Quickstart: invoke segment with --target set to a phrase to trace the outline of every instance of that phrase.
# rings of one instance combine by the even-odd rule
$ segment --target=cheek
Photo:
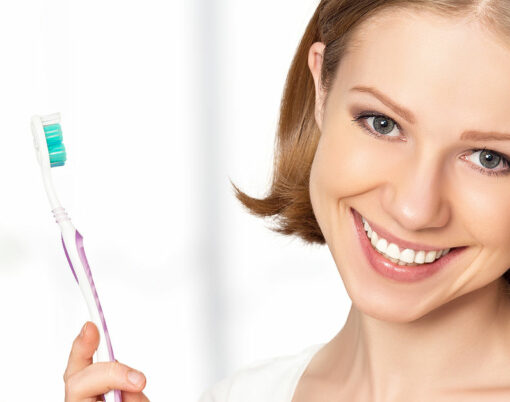
[[[453,200],[453,206],[464,219],[466,229],[470,232],[470,237],[475,239],[493,256],[497,256],[505,255],[510,264],[510,186],[506,190],[502,183],[492,183],[488,184],[479,179],[479,185],[460,185],[455,188],[455,194],[460,195],[457,200]]]
[[[366,144],[366,140],[351,127],[344,127],[333,129],[327,126],[323,126],[323,130],[312,165],[310,176],[310,199],[314,213],[320,228],[326,239],[333,237],[336,229],[335,222],[340,221],[340,215],[346,211],[341,212],[341,207],[352,204],[349,200],[373,189],[381,184],[384,177],[381,170],[374,166],[374,148],[370,151]]]
[[[312,173],[319,196],[335,200],[360,194],[370,190],[387,180],[388,170],[387,154],[384,150],[384,146],[378,148],[372,139],[351,126],[336,128],[326,126],[318,146]]]

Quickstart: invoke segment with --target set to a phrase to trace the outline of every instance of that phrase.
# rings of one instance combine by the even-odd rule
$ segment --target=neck
[[[353,305],[344,327],[331,342],[337,362],[330,364],[331,374],[345,386],[362,387],[371,395],[372,400],[394,400],[397,395],[422,394],[430,391],[432,386],[439,391],[465,391],[471,388],[489,388],[505,381],[507,387],[510,383],[510,375],[504,376],[510,366],[510,296],[504,293],[501,279],[475,291],[457,298],[415,321],[404,323],[385,322],[366,315]]]

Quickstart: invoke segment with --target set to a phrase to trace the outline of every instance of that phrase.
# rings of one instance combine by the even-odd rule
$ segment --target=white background
[[[2,125],[0,224],[0,382],[2,386],[0,401],[64,401],[63,374],[72,342],[89,316],[82,296],[68,266],[60,242],[60,232],[51,215],[33,149],[30,128],[31,115],[60,112],[68,160],[66,165],[52,170],[60,199],[81,234],[105,315],[117,360],[143,371],[147,378],[146,395],[153,401],[194,401],[212,384],[255,360],[298,352],[310,345],[329,341],[343,325],[351,304],[327,246],[308,246],[299,239],[277,235],[267,228],[271,223],[249,214],[234,197],[229,179],[252,196],[263,197],[269,186],[279,105],[287,72],[298,43],[319,1],[171,0],[122,1],[118,0],[58,1],[17,0],[0,2],[0,94]]]

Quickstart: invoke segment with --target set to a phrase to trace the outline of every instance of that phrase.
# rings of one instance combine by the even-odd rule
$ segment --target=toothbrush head
[[[58,122],[53,124],[43,126],[50,159],[50,166],[52,167],[63,166],[66,161],[66,152],[65,147],[63,143],[63,139],[61,126]]]
[[[62,129],[60,123],[60,113],[50,114],[52,115],[40,116],[32,116],[32,132],[34,140],[34,145],[39,163],[43,166],[54,167],[63,166],[66,161],[66,152],[63,140]]]

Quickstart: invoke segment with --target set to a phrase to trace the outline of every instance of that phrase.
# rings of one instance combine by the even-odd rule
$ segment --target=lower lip
[[[453,260],[468,247],[461,247],[452,249],[449,253],[431,263],[413,266],[400,265],[392,262],[375,250],[371,244],[363,225],[362,219],[360,214],[352,208],[350,208],[353,216],[357,236],[360,241],[362,249],[371,267],[377,272],[383,276],[401,282],[413,282],[421,280],[431,276],[439,271]]]

